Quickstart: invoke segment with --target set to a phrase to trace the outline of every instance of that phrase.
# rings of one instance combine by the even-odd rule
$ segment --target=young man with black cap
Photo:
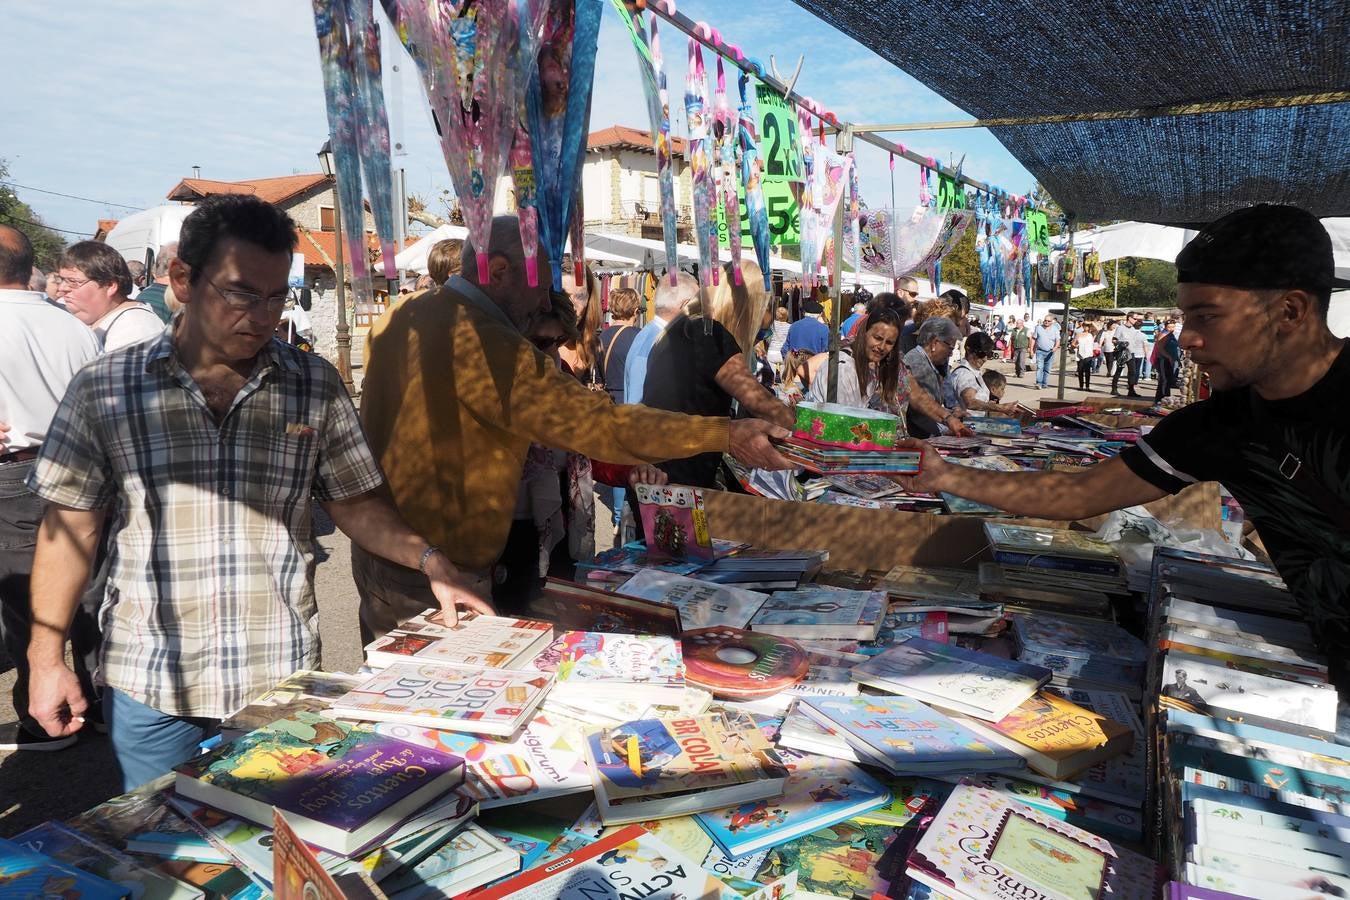
[[[1178,305],[1186,317],[1179,343],[1209,377],[1214,395],[1170,414],[1149,434],[1114,459],[1079,472],[995,473],[949,465],[924,444],[923,474],[907,480],[914,490],[948,492],[1020,514],[1051,519],[1074,520],[1159,499],[1197,481],[1221,481],[1242,505],[1316,633],[1339,659],[1350,636],[1350,424],[1341,412],[1350,393],[1350,349],[1327,328],[1327,313],[1332,287],[1345,286],[1335,279],[1331,239],[1312,214],[1290,206],[1260,205],[1233,212],[1205,228],[1178,256]]]

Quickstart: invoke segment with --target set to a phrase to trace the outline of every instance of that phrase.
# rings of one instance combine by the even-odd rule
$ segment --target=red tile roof
[[[196,201],[213,194],[232,193],[252,194],[270,203],[281,204],[330,181],[329,177],[319,173],[255,179],[233,182],[196,178],[183,178],[167,195],[167,199],[179,201]]]
[[[634,149],[654,153],[653,141],[651,132],[625,126],[617,125],[588,134],[587,150],[596,150],[616,147]],[[686,140],[679,137],[672,137],[673,151],[674,155],[683,158],[686,154]]]
[[[326,268],[330,268],[328,264],[323,257],[315,248],[305,233],[298,233],[297,251],[305,257],[305,266],[318,266]],[[321,246],[330,259],[336,259],[335,232],[311,230],[307,233]],[[373,234],[367,233],[366,238],[367,245],[371,250],[378,251],[379,247],[378,238]],[[345,264],[350,266],[350,260],[344,260]],[[344,244],[344,253],[348,250]]]

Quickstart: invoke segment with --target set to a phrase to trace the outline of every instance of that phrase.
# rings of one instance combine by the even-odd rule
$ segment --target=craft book
[[[1153,860],[982,787],[963,784],[954,790],[912,852],[908,861],[908,874],[942,894],[972,900],[1007,900],[1034,897],[1043,900],[1155,900],[1161,889],[1160,871]]]
[[[743,629],[769,596],[763,593],[654,570],[642,570],[619,587],[618,592],[626,596],[635,597],[671,605],[679,608],[681,621],[686,629],[723,626]]]
[[[1007,716],[993,723],[968,720],[964,723],[981,736],[1022,756],[1030,768],[1052,779],[1069,780],[1096,764],[1131,750],[1134,743],[1134,732],[1130,727],[1072,703],[1051,691],[1042,691],[1027,699]]]
[[[638,484],[634,488],[649,555],[656,559],[691,559],[712,560],[715,555],[701,488],[673,484],[661,486]]]
[[[1050,670],[943,643],[917,638],[911,638],[854,667],[852,673],[855,680],[883,691],[908,695],[927,703],[990,721],[1002,719],[1050,679]]]
[[[514,670],[408,663],[398,663],[374,674],[358,687],[333,703],[331,712],[336,717],[374,722],[396,722],[448,730],[503,736],[512,735],[531,717],[547,692],[553,677],[537,670]]]
[[[791,769],[782,796],[775,799],[761,799],[730,807],[698,813],[695,818],[724,852],[733,857],[739,857],[846,820],[887,804],[891,799],[890,790],[853,763],[839,760],[827,760],[787,752],[780,754]]]
[[[560,859],[523,872],[474,895],[474,900],[618,900],[637,898],[644,900],[741,900],[741,896],[693,860],[686,857],[638,825],[631,825],[606,836]]]
[[[28,849],[13,841],[0,839],[0,896],[40,900],[51,897],[67,900],[119,900],[132,896],[127,887],[87,873],[59,862],[48,856]]]
[[[872,764],[882,766],[896,774],[941,774],[957,772],[1018,770],[1024,766],[1021,757],[979,737],[961,724],[916,700],[903,696],[861,695],[847,698],[805,697],[796,705],[799,711],[842,738]]]
[[[853,639],[866,641],[875,640],[881,627],[881,621],[887,612],[888,596],[885,591],[861,591],[824,588],[774,592],[762,605],[750,620],[749,630],[794,639]]]
[[[466,776],[460,791],[477,800],[483,809],[591,791],[591,777],[584,757],[581,738],[575,729],[563,725],[547,712],[538,712],[519,734],[508,739],[394,723],[381,723],[375,726],[377,733],[458,756],[465,760]]]
[[[638,821],[651,817],[680,815],[781,795],[788,771],[773,746],[753,720],[741,715],[711,714],[697,717],[637,720],[589,732],[586,736],[586,749],[601,818],[608,825]]]
[[[543,673],[551,673],[556,679],[549,700],[565,701],[574,697],[593,699],[608,697],[658,703],[675,695],[685,687],[685,668],[680,641],[660,635],[620,634],[583,631],[567,631],[560,634],[532,663],[532,667]]]
[[[394,630],[365,647],[366,661],[371,668],[381,668],[393,663],[414,661],[437,664],[449,664],[495,668],[520,668],[553,639],[553,629],[549,622],[484,615],[468,612],[461,613],[457,625],[447,626],[431,620],[429,610],[401,624]]]
[[[199,801],[259,824],[270,824],[273,806],[284,811],[303,840],[341,855],[352,855],[376,841],[417,810],[459,785],[465,773],[461,758],[411,744],[315,714],[302,712],[254,731],[176,768],[175,790],[188,799]]]

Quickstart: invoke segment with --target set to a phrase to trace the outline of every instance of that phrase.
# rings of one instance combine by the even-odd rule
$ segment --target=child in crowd
[[[983,373],[983,380],[989,392],[990,398],[990,402],[997,404],[1002,404],[1007,382],[1005,376],[997,371],[988,370]]]

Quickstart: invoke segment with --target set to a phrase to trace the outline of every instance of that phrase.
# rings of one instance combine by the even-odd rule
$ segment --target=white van
[[[127,261],[137,260],[143,262],[148,273],[152,270],[155,258],[161,247],[168,243],[178,240],[183,220],[194,210],[195,206],[174,204],[154,207],[123,217],[106,237],[105,242],[116,250]]]

